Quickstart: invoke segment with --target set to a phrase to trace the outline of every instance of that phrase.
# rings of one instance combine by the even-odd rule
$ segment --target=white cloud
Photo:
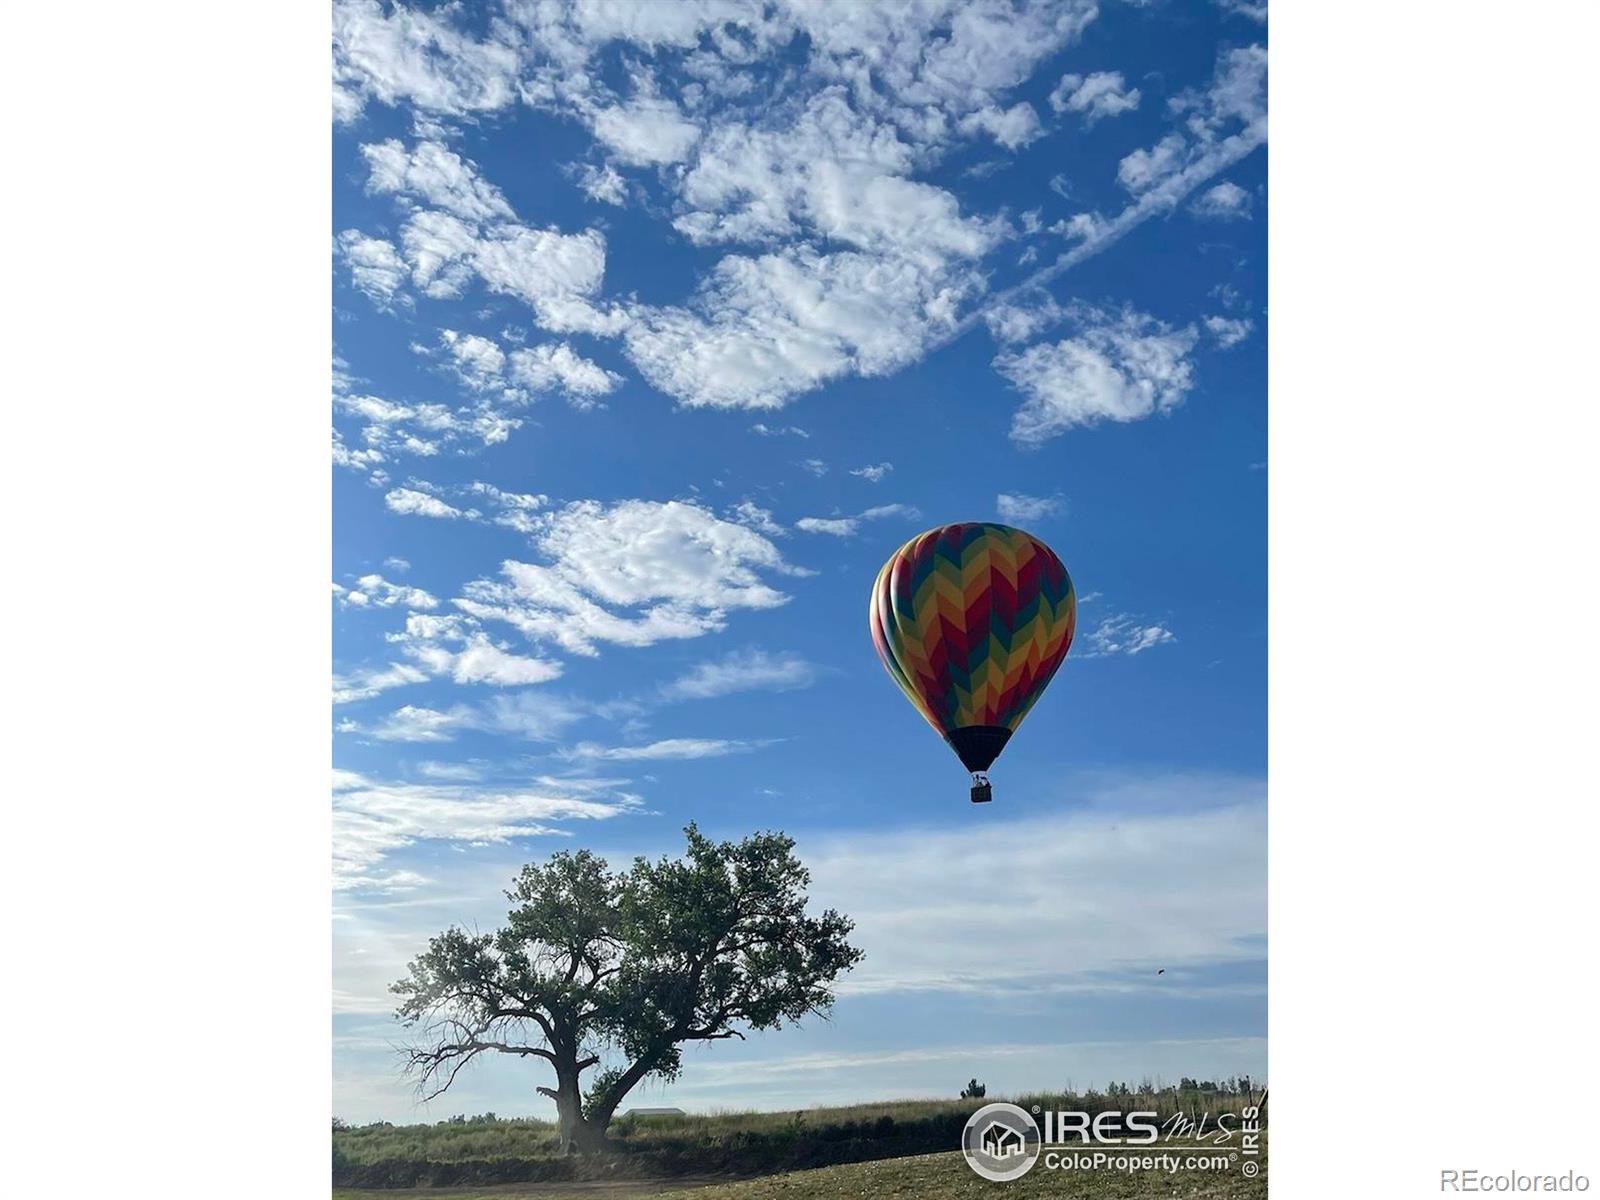
[[[583,300],[598,291],[605,267],[605,239],[596,229],[574,234],[504,222],[479,229],[446,212],[422,209],[408,218],[401,231],[401,248],[412,271],[412,284],[432,299],[460,297],[475,276],[493,292],[514,296],[528,304],[544,327],[565,331],[585,319]]]
[[[1170,133],[1152,147],[1133,151],[1119,163],[1118,180],[1127,189],[1137,193],[1148,189],[1175,172],[1183,165],[1190,146],[1180,133]]]
[[[392,243],[386,240],[368,236],[354,229],[342,231],[338,238],[338,250],[350,270],[352,285],[381,309],[389,309],[408,278],[407,266]]]
[[[877,483],[893,471],[893,464],[888,462],[872,464],[850,470],[848,474],[866,479],[870,482]]]
[[[907,178],[917,161],[916,151],[893,125],[853,108],[846,89],[834,86],[811,97],[790,125],[724,123],[712,129],[679,189],[688,211],[674,225],[693,241],[704,244],[727,241],[770,243],[807,231],[865,252],[903,258],[931,269],[947,259],[979,256],[997,241],[1002,231],[996,222],[961,216],[956,198],[946,190]]]
[[[996,510],[1002,521],[1011,522],[1034,522],[1059,513],[1063,510],[1063,501],[1059,495],[1042,497],[1018,493],[999,493],[996,498]]]
[[[868,508],[855,516],[822,518],[812,517],[802,518],[795,523],[795,527],[805,532],[818,533],[840,537],[852,537],[858,532],[862,522],[894,517],[919,518],[922,514],[915,507],[898,503],[892,503]]]
[[[507,622],[533,641],[554,642],[573,653],[594,654],[596,642],[641,646],[665,639],[690,638],[723,628],[731,609],[779,607],[789,597],[763,580],[762,573],[797,574],[767,537],[691,503],[630,500],[608,505],[593,501],[576,502],[539,518],[533,537],[536,547],[552,560],[547,564],[504,562],[501,580],[480,579],[468,584],[456,605],[479,619]]]
[[[565,342],[551,342],[506,353],[494,341],[479,334],[442,330],[439,338],[451,358],[451,366],[460,382],[473,391],[497,395],[505,404],[522,405],[530,400],[530,392],[561,392],[575,408],[592,408],[600,397],[616,390],[623,378],[576,352]]]
[[[1218,315],[1204,317],[1203,324],[1222,349],[1228,349],[1240,343],[1248,337],[1253,328],[1253,322],[1247,318],[1231,318]]]
[[[589,742],[580,743],[569,753],[576,758],[621,761],[659,760],[687,760],[722,756],[750,751],[766,743],[734,740],[697,738],[672,738],[636,746],[604,746]]]
[[[673,224],[694,242],[792,243],[757,257],[729,256],[720,261],[685,306],[636,307],[625,335],[628,354],[648,380],[687,405],[770,408],[844,374],[884,375],[920,357],[927,339],[950,324],[960,299],[982,289],[982,277],[969,265],[1003,238],[1002,222],[963,215],[952,193],[907,177],[917,164],[917,151],[890,122],[852,106],[846,87],[827,87],[798,107],[790,123],[724,121],[710,129],[678,189],[684,210]],[[823,254],[808,238],[843,248]]]
[[[1044,331],[1062,320],[1068,313],[1043,289],[1033,293],[1019,296],[1006,302],[997,304],[986,310],[984,319],[994,337],[1003,343],[1018,343],[1031,341]]]
[[[502,193],[479,176],[473,165],[439,145],[426,142],[409,154],[397,141],[367,147],[373,190],[395,193],[408,214],[400,231],[400,255],[410,272],[410,282],[424,296],[435,299],[460,297],[475,278],[492,292],[513,296],[530,305],[539,324],[556,332],[618,332],[618,317],[595,309],[588,299],[598,291],[605,267],[605,239],[594,229],[569,234],[553,228],[539,229],[519,223]],[[370,288],[379,293],[389,284],[394,262],[379,248],[354,240],[365,235],[346,233],[351,252],[360,252]]]
[[[457,731],[466,724],[465,710],[442,711],[420,706],[406,705],[389,714],[383,721],[365,731],[380,740],[411,742],[439,742],[451,740]]]
[[[384,559],[382,565],[398,572],[404,572],[410,570],[411,564],[407,559],[396,556],[391,556]]]
[[[729,511],[729,515],[737,522],[768,536],[787,536],[788,531],[774,520],[772,512],[757,505],[753,501],[745,500],[733,506]]]
[[[609,163],[602,167],[597,167],[591,164],[583,164],[576,169],[575,176],[579,187],[591,200],[617,206],[623,205],[626,200],[626,179]]]
[[[441,840],[465,844],[501,843],[513,838],[560,834],[555,823],[574,820],[604,820],[639,810],[640,797],[627,793],[595,790],[550,779],[540,780],[538,790],[501,791],[442,783],[414,784],[380,782],[350,771],[334,771],[333,796],[334,887],[338,890],[401,890],[426,882],[417,872],[392,869],[386,861],[397,852],[422,840]]]
[[[510,528],[526,535],[536,531],[538,524],[535,514],[543,510],[550,500],[546,495],[509,492],[486,482],[474,481],[465,489],[469,495],[485,497],[498,512],[491,519],[492,523]]]
[[[352,588],[333,583],[333,592],[342,607],[390,607],[401,606],[412,609],[435,609],[439,603],[438,599],[421,588],[394,583],[377,574],[368,574],[358,578]]]
[[[827,474],[829,468],[827,463],[820,459],[812,458],[801,461],[799,465],[809,473],[819,478]]]
[[[1216,185],[1200,195],[1190,206],[1190,211],[1197,216],[1209,219],[1224,220],[1248,218],[1251,210],[1251,196],[1241,187],[1229,180]]]
[[[823,518],[808,517],[797,520],[794,527],[805,532],[820,533],[842,537],[854,536],[859,529],[860,521],[856,518]]]
[[[336,0],[333,10],[335,113],[344,121],[356,120],[369,97],[391,105],[407,102],[430,112],[460,116],[503,108],[514,102],[518,62],[515,48],[492,36],[481,42],[459,33],[450,22],[429,12],[396,4],[388,11],[376,0]]]
[[[563,668],[559,662],[516,655],[503,643],[492,640],[471,618],[459,615],[435,616],[415,613],[408,617],[404,631],[388,635],[388,639],[434,675],[447,676],[460,684],[483,683],[501,687],[520,686],[545,682],[560,676]]]
[[[1104,421],[1131,422],[1178,406],[1193,385],[1192,370],[1188,357],[1199,335],[1193,327],[1175,329],[1151,317],[1129,309],[1117,314],[1080,306],[1074,314],[1082,329],[1076,336],[1001,355],[994,360],[995,367],[1023,393],[1025,400],[1012,419],[1011,437],[1018,442],[1035,446],[1072,428]]]
[[[999,144],[1009,150],[1014,150],[1036,139],[1043,131],[1038,115],[1031,105],[1025,102],[1021,102],[1008,109],[990,106],[972,113],[961,120],[959,128],[964,133],[986,132]]]
[[[1119,614],[1103,619],[1094,629],[1088,631],[1084,640],[1086,644],[1078,654],[1080,658],[1120,654],[1135,655],[1155,646],[1177,641],[1176,637],[1164,624],[1146,622],[1127,614]]]
[[[1078,240],[1087,243],[1104,237],[1111,223],[1097,213],[1080,212],[1051,225],[1051,231],[1065,238]]]
[[[367,699],[389,689],[425,681],[427,677],[423,672],[407,664],[395,663],[379,668],[365,668],[345,674],[336,674],[333,678],[333,703],[337,705]]]
[[[1183,132],[1169,133],[1152,148],[1133,151],[1119,163],[1118,177],[1123,186],[1135,193],[1147,192],[1197,162],[1228,133],[1244,133],[1264,140],[1266,124],[1266,51],[1261,45],[1228,50],[1220,54],[1214,78],[1205,92],[1191,92],[1175,97],[1168,106],[1183,119]]]
[[[767,40],[763,35],[763,4],[758,0],[679,0],[671,4],[617,2],[613,0],[586,0],[586,2],[559,8],[560,14],[573,25],[568,36],[578,40],[587,53],[613,40],[622,40],[652,51],[660,48],[693,49],[705,34],[720,35],[723,24],[736,24],[760,45]]]
[[[347,445],[338,429],[334,428],[332,432],[332,459],[334,464],[360,473],[366,473],[385,461],[383,453],[375,448],[352,449]]]
[[[381,740],[432,743],[451,741],[462,731],[486,731],[538,742],[552,741],[561,736],[567,727],[585,716],[588,710],[579,701],[540,690],[518,689],[477,705],[458,704],[444,710],[408,705],[394,711],[377,724],[359,731]]]
[[[444,519],[458,519],[468,514],[427,493],[407,488],[397,488],[388,492],[385,497],[386,506],[393,512],[404,515],[418,515]]]
[[[1101,118],[1119,115],[1137,108],[1142,97],[1138,88],[1128,89],[1120,71],[1102,71],[1087,75],[1069,74],[1063,76],[1049,98],[1052,108],[1058,113],[1069,111],[1083,114],[1085,123],[1091,125]]]
[[[418,773],[431,779],[459,782],[475,782],[481,779],[484,773],[481,768],[471,763],[425,761],[417,765]]]
[[[434,456],[446,447],[464,448],[463,444],[490,445],[505,441],[522,422],[497,408],[493,397],[486,397],[473,405],[454,409],[439,403],[402,403],[366,394],[336,393],[334,407],[362,421],[361,435],[371,452],[379,454],[373,461],[383,461],[383,453]],[[366,453],[346,450],[344,457]],[[336,461],[342,457],[336,448]]]
[[[804,439],[809,439],[811,435],[807,430],[797,426],[770,426],[759,422],[751,426],[751,431],[761,436],[773,437],[778,436],[794,436]]]
[[[644,96],[635,98],[627,104],[598,110],[590,115],[591,126],[596,137],[622,161],[631,165],[644,166],[674,163],[684,160],[700,135],[698,127],[685,118],[673,102],[665,98]]]
[[[1268,4],[1263,0],[1216,0],[1218,7],[1227,15],[1239,16],[1264,25],[1268,18]]]
[[[953,325],[958,301],[983,286],[977,272],[931,269],[910,260],[850,252],[823,255],[808,247],[794,247],[756,258],[726,256],[700,285],[690,307],[640,308],[625,333],[627,353],[640,372],[656,387],[691,407],[777,408],[794,395],[849,373],[883,376],[917,359],[938,331]],[[907,228],[916,218],[886,208],[884,216]]]
[[[566,343],[547,344],[516,351],[511,354],[511,374],[517,382],[536,391],[546,391],[558,388],[578,407],[590,407],[601,397],[615,390],[624,378],[575,353]]]
[[[412,198],[470,221],[513,220],[515,214],[499,189],[481,178],[472,165],[438,142],[424,141],[408,152],[399,140],[390,139],[383,142],[364,145],[360,149],[369,166],[368,191],[377,194],[396,194]]]
[[[816,667],[794,653],[772,653],[758,649],[746,649],[700,663],[688,672],[662,687],[660,695],[668,700],[707,699],[744,691],[786,691],[808,687],[816,680]]]
[[[892,503],[868,508],[860,514],[863,520],[877,520],[892,517],[904,517],[908,519],[918,519],[922,515],[916,507],[899,503]]]
[[[1026,80],[1039,63],[1075,40],[1096,16],[1097,6],[1089,0],[1026,0],[1017,6],[1003,0],[935,0],[914,6],[798,4],[790,9],[822,58],[817,69],[848,79],[863,89],[881,88],[900,108],[896,119],[937,139],[945,116],[991,107],[1003,93]]]
[[[457,375],[463,384],[474,390],[487,390],[501,386],[501,374],[506,361],[506,355],[492,339],[472,334],[463,334],[445,328],[441,333],[441,339],[452,360]]]

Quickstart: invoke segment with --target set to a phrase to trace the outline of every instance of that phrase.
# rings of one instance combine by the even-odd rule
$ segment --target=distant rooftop
[[[686,1115],[682,1108],[672,1107],[634,1107],[622,1114],[623,1117],[638,1116],[657,1116],[670,1115],[675,1116]]]

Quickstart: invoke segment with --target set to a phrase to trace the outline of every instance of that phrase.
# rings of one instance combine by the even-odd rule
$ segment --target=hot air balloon
[[[1075,594],[1069,574],[1052,549],[1026,532],[1000,524],[968,522],[935,527],[912,538],[888,559],[873,585],[869,615],[872,638],[886,669],[915,707],[943,737],[973,776],[972,800],[975,804],[992,798],[986,773],[1067,656],[1075,628]]]

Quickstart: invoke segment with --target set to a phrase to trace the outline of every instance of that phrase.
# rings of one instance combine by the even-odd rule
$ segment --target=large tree
[[[416,1035],[406,1050],[406,1069],[428,1099],[446,1091],[464,1066],[482,1053],[504,1053],[543,1061],[555,1084],[536,1089],[556,1102],[564,1151],[587,1153],[605,1148],[607,1125],[623,1097],[645,1077],[674,1079],[681,1070],[682,1045],[744,1036],[745,1029],[769,1030],[830,1009],[835,978],[858,962],[862,952],[847,942],[854,923],[832,909],[814,917],[806,913],[809,874],[793,853],[794,840],[780,833],[757,833],[737,843],[710,841],[690,823],[684,859],[636,860],[623,872],[588,851],[566,852],[524,867],[506,897],[514,903],[503,929],[485,935],[453,927],[433,938],[391,990],[403,998],[397,1015]],[[585,1090],[583,1075],[605,1063],[590,1079]]]

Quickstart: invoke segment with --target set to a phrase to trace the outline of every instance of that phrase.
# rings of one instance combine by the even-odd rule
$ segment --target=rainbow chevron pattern
[[[1067,655],[1075,629],[1075,592],[1068,572],[1051,548],[1024,531],[994,523],[958,523],[931,529],[911,539],[886,561],[873,587],[869,617],[873,641],[888,672],[924,717],[967,759],[959,731],[986,726],[1003,742],[1032,708]]]

